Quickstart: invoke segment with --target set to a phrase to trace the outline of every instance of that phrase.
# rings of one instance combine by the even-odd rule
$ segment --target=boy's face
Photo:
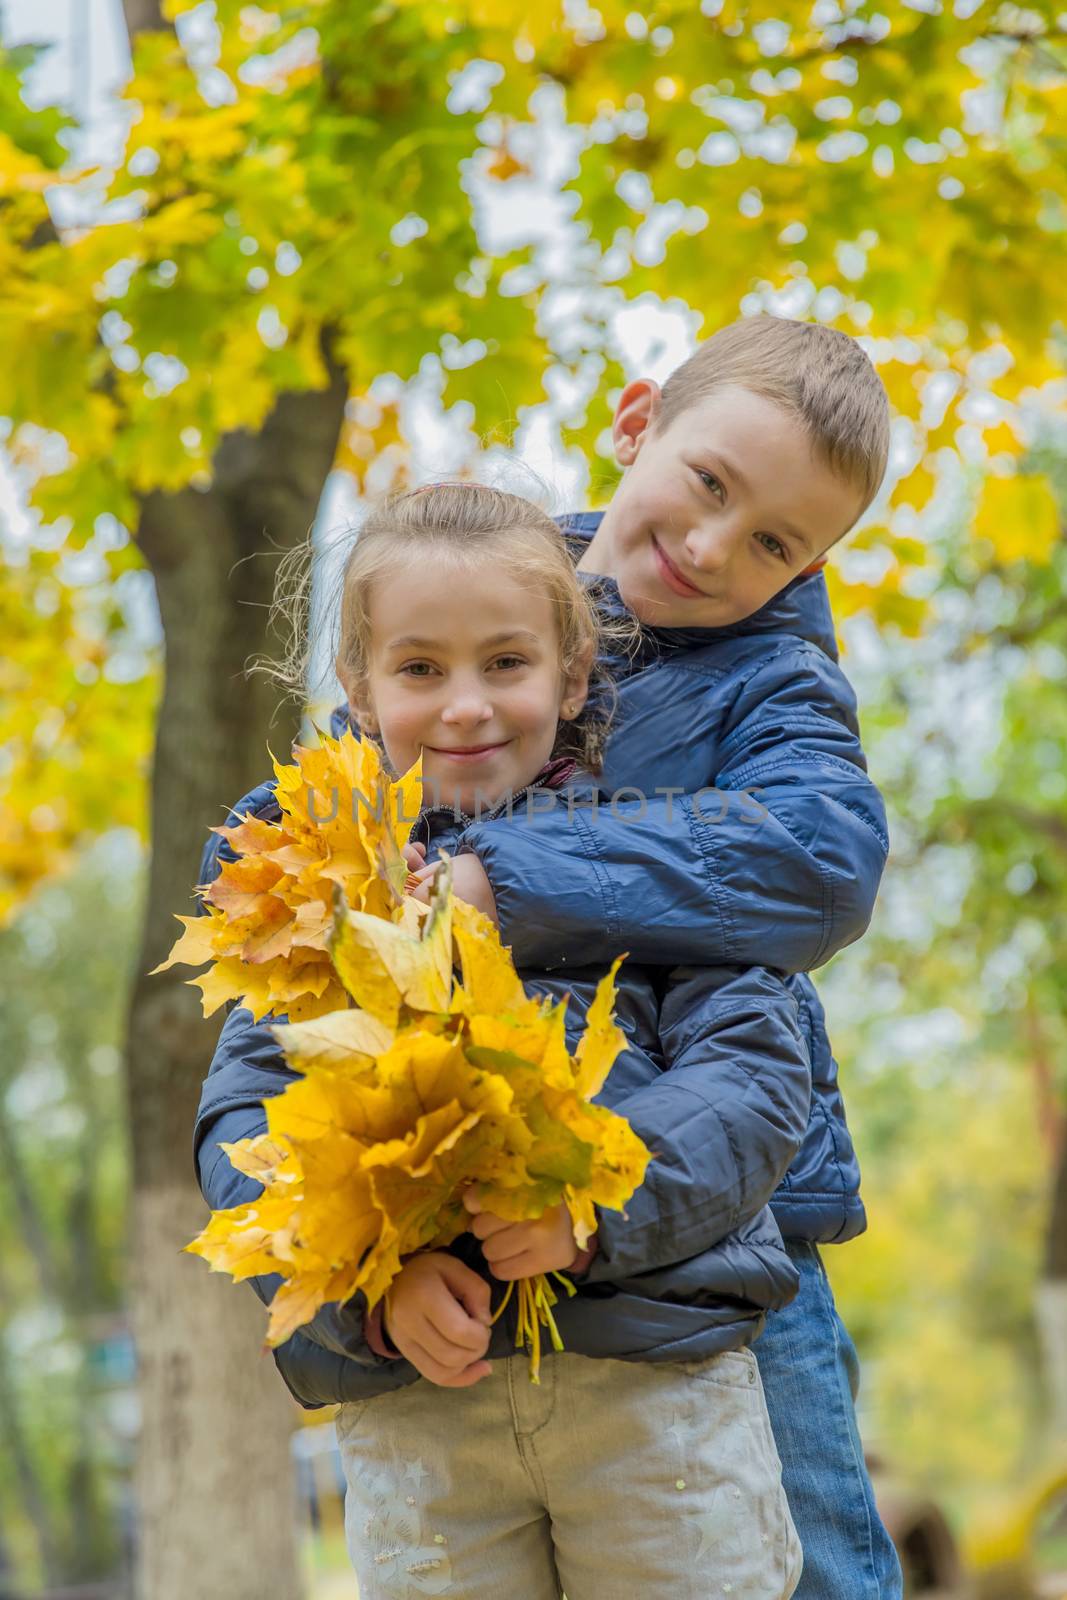
[[[624,601],[643,623],[667,627],[723,627],[749,617],[814,562],[852,526],[862,507],[861,489],[840,479],[816,457],[803,426],[775,403],[734,385],[717,390],[681,413],[664,432],[656,427],[660,392],[653,383],[638,380],[623,391],[612,428],[618,461],[628,470],[579,566],[616,580]]]

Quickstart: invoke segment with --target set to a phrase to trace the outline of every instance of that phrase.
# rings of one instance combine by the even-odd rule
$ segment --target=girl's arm
[[[626,1214],[598,1207],[597,1251],[580,1281],[617,1281],[696,1256],[717,1244],[766,1206],[799,1148],[808,1120],[811,1080],[808,1048],[798,1025],[796,1001],[777,975],[765,969],[689,968],[673,971],[661,1010],[660,1035],[666,1069],[656,1080],[614,1105],[653,1151],[644,1182],[627,1203]]]
[[[826,658],[799,644],[782,651],[752,674],[736,696],[718,740],[719,759],[701,794],[662,794],[600,803],[597,813],[559,801],[553,811],[530,816],[519,806],[513,816],[476,823],[464,833],[460,846],[478,855],[494,892],[503,942],[512,946],[518,966],[539,969],[609,961],[624,949],[637,961],[666,966],[695,960],[738,967],[768,962],[787,973],[811,969],[860,936],[868,924],[888,849],[884,803],[868,777],[854,717],[854,699],[844,676]],[[664,769],[658,781],[668,785],[673,774]]]

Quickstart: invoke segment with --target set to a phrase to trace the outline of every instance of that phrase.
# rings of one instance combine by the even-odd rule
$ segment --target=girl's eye
[[[526,664],[525,659],[515,656],[503,656],[495,659],[492,665],[497,668],[503,668],[506,670],[512,670],[516,668],[520,668]]]
[[[721,483],[713,473],[698,469],[698,476],[704,485],[721,500],[725,500],[725,491]]]
[[[429,662],[411,662],[403,665],[400,669],[401,673],[415,677],[422,678],[428,677],[434,670]]]
[[[771,535],[762,533],[757,536],[764,548],[775,558],[789,562],[789,552],[780,540]]]

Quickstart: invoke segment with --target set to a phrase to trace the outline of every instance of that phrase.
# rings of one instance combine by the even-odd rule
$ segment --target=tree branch
[[[161,0],[123,0],[123,10],[128,34],[131,41],[140,33],[150,31],[170,31],[171,25],[163,17],[161,9]]]

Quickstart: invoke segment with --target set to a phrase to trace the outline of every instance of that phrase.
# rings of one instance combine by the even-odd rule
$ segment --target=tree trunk
[[[180,969],[150,979],[145,974],[164,958],[178,930],[173,914],[187,909],[208,827],[224,820],[226,807],[269,773],[267,736],[279,758],[287,757],[296,715],[270,726],[277,693],[262,677],[244,681],[246,658],[269,645],[265,625],[275,569],[267,551],[288,549],[308,534],[336,448],[346,396],[345,376],[331,363],[331,386],[323,392],[282,396],[260,434],[234,433],[219,448],[212,490],[147,497],[137,538],[156,580],[164,631],[166,666],[152,777],[152,847],[143,945],[131,1000],[126,1063],[132,1174],[132,1301],[142,1413],[138,1468],[139,1536],[137,1593],[141,1600],[185,1600],[210,1593],[231,1600],[293,1600],[300,1594],[288,1439],[296,1412],[269,1355],[262,1354],[265,1314],[249,1288],[215,1276],[180,1248],[203,1226],[206,1215],[192,1169],[190,1137],[198,1095],[218,1030],[218,1019],[202,1020],[199,997]]]

